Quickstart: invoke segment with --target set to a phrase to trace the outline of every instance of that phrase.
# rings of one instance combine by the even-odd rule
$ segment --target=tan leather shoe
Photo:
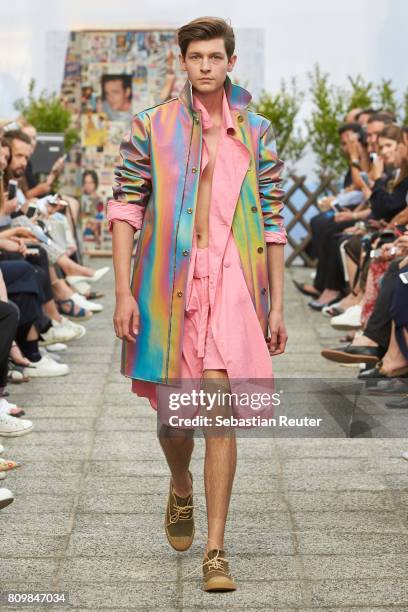
[[[172,480],[170,480],[170,487],[165,519],[165,529],[168,541],[174,549],[181,552],[189,549],[193,541],[195,532],[193,510],[193,489],[187,498],[181,498],[175,494],[172,484]],[[189,472],[193,484],[193,478],[191,472]]]
[[[219,591],[231,591],[236,590],[237,586],[230,573],[228,561],[225,557],[225,553],[223,550],[213,549],[204,557],[203,566],[204,591],[210,592]]]

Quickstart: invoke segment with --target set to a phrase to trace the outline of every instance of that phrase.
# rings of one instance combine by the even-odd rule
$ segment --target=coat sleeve
[[[113,187],[113,199],[109,200],[107,207],[107,218],[109,222],[109,229],[111,233],[114,220],[122,220],[128,222],[136,230],[142,227],[145,209],[151,193],[150,135],[150,121],[148,115],[143,114],[133,116],[131,130],[123,139],[119,151],[123,162],[115,168],[115,183]]]
[[[259,192],[264,223],[265,239],[267,243],[286,244],[287,240],[286,231],[283,224],[283,217],[282,213],[284,205],[282,199],[284,195],[284,191],[281,187],[282,182],[281,175],[284,163],[278,158],[276,147],[276,141],[274,131],[270,122],[265,120],[262,125],[259,146],[259,169],[258,174]]]

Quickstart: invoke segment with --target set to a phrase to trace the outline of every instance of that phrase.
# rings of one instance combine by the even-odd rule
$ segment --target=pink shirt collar
[[[228,103],[227,97],[224,89],[223,95],[222,106],[222,115],[223,125],[226,131],[231,129],[235,131],[235,129],[230,110]],[[213,123],[209,114],[206,108],[199,98],[195,95],[193,95],[193,102],[195,110],[201,111],[203,126],[204,130],[212,127]]]

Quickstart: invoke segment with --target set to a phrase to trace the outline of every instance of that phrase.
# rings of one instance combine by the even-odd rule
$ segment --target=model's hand
[[[135,335],[137,335],[139,331],[139,309],[136,301],[130,293],[122,295],[117,295],[114,315],[113,319],[116,336],[121,339],[125,339],[132,342],[135,342]]]
[[[270,338],[267,339],[267,342],[270,355],[272,356],[284,353],[288,337],[285,325],[283,319],[283,312],[271,310],[269,314],[268,321],[270,333]]]

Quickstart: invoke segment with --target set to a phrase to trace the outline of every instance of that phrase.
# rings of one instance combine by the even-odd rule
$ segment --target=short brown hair
[[[178,31],[178,43],[183,57],[185,57],[190,42],[201,40],[209,40],[217,38],[223,38],[227,55],[229,60],[234,53],[235,47],[235,38],[233,29],[224,19],[215,17],[200,17],[181,27]]]
[[[11,143],[15,140],[19,140],[27,144],[31,145],[32,143],[30,137],[22,131],[20,130],[10,130],[5,133],[5,136],[7,140]]]
[[[385,126],[381,132],[378,135],[379,138],[385,138],[393,140],[400,144],[403,143],[403,130],[398,126],[394,124],[390,124]]]
[[[395,122],[395,115],[391,113],[383,111],[379,111],[371,115],[369,119],[368,118],[368,123],[379,122],[381,122],[387,125],[391,124]]]

